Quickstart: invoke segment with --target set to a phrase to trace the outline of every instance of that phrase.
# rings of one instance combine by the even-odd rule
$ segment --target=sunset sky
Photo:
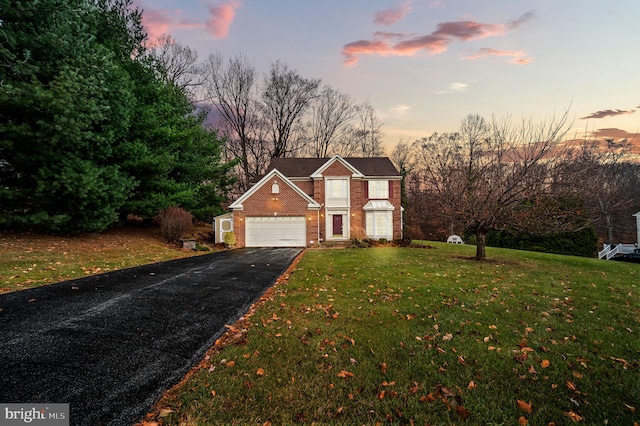
[[[197,50],[202,58],[217,51],[227,57],[241,54],[261,72],[266,72],[273,61],[280,60],[307,78],[321,78],[322,82],[351,95],[358,102],[370,101],[384,124],[385,143],[389,148],[401,140],[410,141],[438,132],[456,131],[465,115],[475,112],[486,117],[511,115],[516,120],[533,117],[537,122],[569,109],[574,133],[595,132],[598,136],[633,137],[640,129],[640,0],[607,2],[600,0],[407,0],[401,1],[363,0],[133,0],[143,11],[143,21],[151,38],[167,32],[180,42]]]

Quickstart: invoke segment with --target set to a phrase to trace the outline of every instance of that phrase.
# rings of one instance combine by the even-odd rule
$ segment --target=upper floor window
[[[348,206],[349,201],[348,184],[348,179],[326,179],[325,196],[325,204],[330,207],[343,206]]]
[[[390,198],[389,195],[389,180],[369,180],[368,183],[368,199],[386,199]]]
[[[271,192],[273,194],[278,194],[280,193],[279,184],[276,182],[275,181],[272,185]]]

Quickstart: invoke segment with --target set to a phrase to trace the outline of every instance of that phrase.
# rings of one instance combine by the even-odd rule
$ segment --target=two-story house
[[[388,158],[344,158],[336,156],[330,159],[304,158],[289,158],[273,159],[265,175],[231,205],[233,226],[238,246],[257,247],[300,247],[311,246],[324,241],[347,241],[354,237],[391,240],[402,238],[401,176]]]

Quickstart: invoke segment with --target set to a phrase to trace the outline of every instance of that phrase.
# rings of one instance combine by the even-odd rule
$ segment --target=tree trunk
[[[610,215],[606,215],[607,236],[608,242],[609,244],[613,244],[613,223]]]
[[[486,233],[481,231],[476,231],[476,260],[485,260],[486,258],[486,251],[485,247],[486,243]]]

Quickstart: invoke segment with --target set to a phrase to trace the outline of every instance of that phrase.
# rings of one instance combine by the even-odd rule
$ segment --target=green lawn
[[[98,234],[87,234],[79,236],[66,237],[18,232],[0,231],[0,293],[22,290],[58,282],[140,265],[200,254],[203,253],[182,250],[177,246],[165,243],[161,238],[159,228],[145,227],[120,227]]]
[[[489,261],[480,263],[470,259],[476,247],[432,243],[433,249],[396,248],[308,250],[287,283],[279,284],[271,297],[231,330],[229,344],[218,346],[189,378],[165,397],[152,419],[167,424],[289,424],[293,423],[368,424],[529,424],[533,425],[564,424],[634,425],[640,418],[640,340],[639,265],[590,259],[488,248]]]

